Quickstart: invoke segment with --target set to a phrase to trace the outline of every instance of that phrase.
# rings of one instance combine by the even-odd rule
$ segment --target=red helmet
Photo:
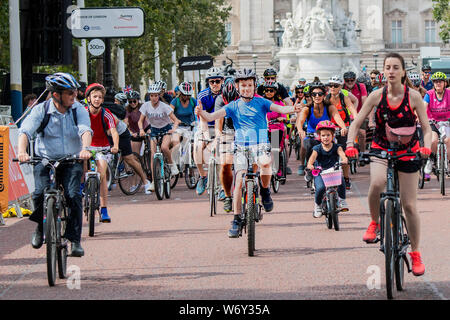
[[[336,128],[334,124],[330,121],[329,120],[325,120],[320,122],[319,122],[316,127],[316,131],[318,131],[324,129],[330,130],[334,132],[335,132]]]
[[[102,91],[104,95],[106,94],[106,90],[104,86],[102,84],[96,83],[91,83],[87,88],[85,92],[85,97],[88,97],[90,93],[93,89],[96,89]]]

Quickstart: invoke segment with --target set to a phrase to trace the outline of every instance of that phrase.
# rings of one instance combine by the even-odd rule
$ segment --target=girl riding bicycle
[[[317,167],[321,167],[322,171],[333,167],[340,159],[342,164],[347,164],[348,160],[341,146],[333,142],[336,128],[334,124],[329,119],[321,122],[316,126],[316,131],[320,138],[320,144],[313,147],[312,152],[306,168],[312,171]],[[321,176],[317,175],[314,179],[315,187],[315,204],[313,216],[319,219],[322,215],[322,211],[321,207],[322,201],[326,188]],[[342,182],[338,189],[339,202],[338,205],[341,210],[346,211],[348,210],[348,206],[345,200],[346,196],[346,191],[344,178],[342,178]]]
[[[431,130],[425,108],[420,93],[414,90],[410,90],[405,84],[406,78],[405,63],[403,57],[396,53],[389,53],[384,59],[384,74],[387,79],[387,85],[381,90],[377,90],[371,93],[352,124],[348,134],[346,155],[350,158],[356,158],[358,154],[353,142],[358,130],[373,109],[377,107],[375,114],[376,126],[371,148],[381,151],[390,152],[390,142],[393,128],[398,129],[408,127],[413,128],[416,124],[416,113],[422,127],[424,138],[424,147],[420,147],[416,132],[407,144],[401,144],[397,154],[406,153],[410,147],[412,152],[420,151],[421,155],[426,158],[430,155],[431,137]],[[401,204],[405,214],[412,249],[411,256],[413,264],[413,274],[417,276],[422,275],[425,270],[419,251],[420,229],[420,221],[416,206],[417,198],[418,172],[421,166],[420,161],[411,161],[406,156],[395,169],[398,171]],[[377,160],[370,162],[370,184],[368,198],[371,218],[371,222],[362,240],[369,243],[376,242],[379,226],[380,195],[385,188],[386,180],[387,161]]]

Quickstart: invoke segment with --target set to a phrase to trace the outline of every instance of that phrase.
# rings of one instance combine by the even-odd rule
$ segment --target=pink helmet
[[[325,120],[320,122],[319,122],[316,127],[316,131],[322,130],[323,129],[332,130],[334,133],[336,129],[336,126],[329,120]]]

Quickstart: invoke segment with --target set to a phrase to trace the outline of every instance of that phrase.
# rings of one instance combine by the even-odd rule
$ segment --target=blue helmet
[[[57,73],[48,76],[45,78],[46,82],[46,87],[48,91],[52,92],[66,90],[75,90],[81,87],[80,85],[77,81],[71,74],[65,73]]]

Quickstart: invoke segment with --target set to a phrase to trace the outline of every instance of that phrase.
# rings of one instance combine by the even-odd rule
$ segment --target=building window
[[[232,28],[232,24],[230,23],[226,23],[225,26],[226,37],[225,41],[228,46],[231,45]]]
[[[394,20],[392,21],[391,30],[391,35],[392,43],[396,43],[398,44],[402,43],[402,21],[400,20]]]
[[[434,43],[436,40],[436,26],[435,21],[431,20],[426,20],[425,23],[425,42],[428,43]]]

